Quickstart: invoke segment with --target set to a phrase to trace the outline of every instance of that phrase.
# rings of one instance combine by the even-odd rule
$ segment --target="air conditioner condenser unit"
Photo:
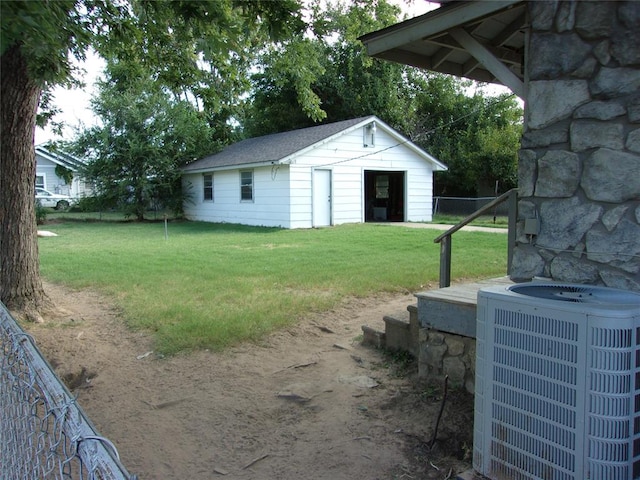
[[[628,480],[640,478],[640,294],[616,289],[582,285],[547,283],[526,283],[509,286],[485,287],[478,293],[474,438],[473,462],[475,470],[493,480],[597,480]]]

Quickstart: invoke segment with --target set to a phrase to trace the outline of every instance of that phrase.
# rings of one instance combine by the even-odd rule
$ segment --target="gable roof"
[[[434,164],[436,170],[446,170],[446,166],[398,133],[375,116],[370,116],[331,123],[253,138],[244,140],[228,146],[220,152],[198,160],[181,168],[182,172],[189,173],[209,171],[215,169],[220,169],[290,163],[294,158],[313,148],[356,129],[375,121],[377,126],[396,138],[400,144],[405,144],[421,156]]]
[[[43,146],[36,146],[35,149],[36,159],[39,156],[56,164],[64,167],[72,171],[78,171],[81,167],[85,166],[85,162],[78,158],[69,154],[59,151],[52,151]]]

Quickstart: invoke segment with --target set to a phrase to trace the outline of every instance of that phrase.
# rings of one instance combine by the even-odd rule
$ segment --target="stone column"
[[[518,242],[514,253],[512,278],[517,281],[530,279],[535,276],[550,277],[557,281],[598,285],[640,291],[640,1],[528,1],[531,26],[526,62],[527,92],[525,106],[525,126],[519,158],[519,195]]]

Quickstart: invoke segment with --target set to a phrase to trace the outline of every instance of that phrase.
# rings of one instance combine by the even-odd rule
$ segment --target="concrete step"
[[[475,338],[477,298],[479,289],[486,286],[514,283],[507,277],[501,277],[482,281],[460,284],[445,288],[416,293],[417,303],[409,306],[404,310],[388,314],[383,317],[385,325],[384,332],[368,326],[363,326],[363,343],[378,348],[409,352],[417,358],[420,356],[420,329],[425,328],[467,337]]]
[[[363,343],[378,348],[383,348],[395,351],[406,351],[417,357],[418,353],[418,332],[419,328],[417,304],[407,306],[406,310],[394,312],[383,317],[385,328],[384,332],[375,329],[369,326],[363,326]]]
[[[397,351],[407,351],[417,358],[418,352],[418,339],[419,329],[417,305],[409,305],[405,312],[393,315],[387,315],[383,317],[385,324],[385,348]]]
[[[497,285],[514,283],[507,277],[500,277],[481,281],[461,284],[435,290],[417,293],[417,302],[418,320],[420,328],[428,328],[473,338],[476,336],[476,320],[477,298],[478,291],[483,287]]]

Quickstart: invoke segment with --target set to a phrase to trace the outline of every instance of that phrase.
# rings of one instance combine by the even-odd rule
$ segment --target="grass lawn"
[[[155,332],[157,350],[166,354],[201,348],[220,349],[245,340],[254,341],[276,328],[295,322],[309,312],[329,309],[350,296],[364,297],[383,292],[416,292],[438,283],[439,245],[432,243],[440,231],[387,225],[360,224],[308,230],[287,230],[194,222],[169,222],[166,238],[164,222],[59,222],[39,227],[59,234],[39,240],[41,271],[46,279],[76,288],[92,287],[107,293],[116,300],[131,328]],[[476,232],[459,232],[454,236],[452,279],[503,276],[506,271],[506,235]]]
[[[492,215],[483,215],[473,220],[469,225],[477,226],[501,228],[508,228],[508,216],[498,216],[494,218]],[[464,219],[466,216],[458,215],[448,215],[438,214],[434,216],[432,223],[455,225]]]
[[[123,213],[114,211],[106,212],[58,211],[52,208],[45,208],[46,220],[63,221],[67,220],[78,221],[129,221],[133,219],[127,218]],[[483,215],[472,221],[470,225],[503,228],[508,228],[508,216],[503,216]],[[431,223],[455,225],[466,217],[466,215],[435,214]],[[161,212],[150,211],[145,213],[145,219],[153,221],[162,220],[167,216],[170,220],[174,220],[174,214],[170,212]]]

